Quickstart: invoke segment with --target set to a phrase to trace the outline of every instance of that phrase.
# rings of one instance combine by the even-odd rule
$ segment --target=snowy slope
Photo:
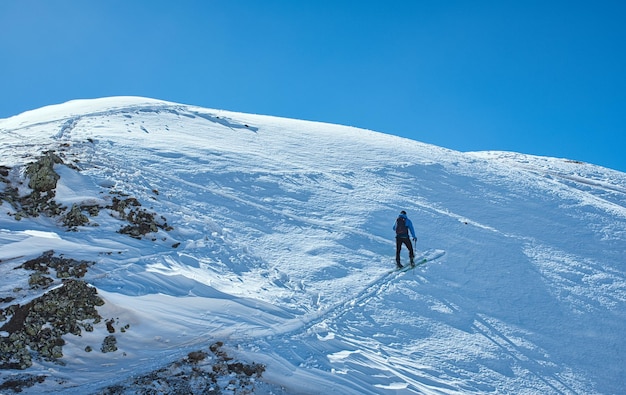
[[[69,231],[55,218],[42,216],[15,221],[15,209],[5,201],[0,208],[0,301],[19,285],[28,289],[27,274],[13,268],[50,250],[75,259],[94,261],[85,278],[106,302],[98,311],[130,329],[117,336],[117,352],[84,352],[107,332],[104,323],[82,336],[66,335],[61,364],[36,359],[27,373],[48,375],[48,379],[23,392],[90,393],[156,369],[219,340],[239,359],[267,366],[255,393],[336,394],[618,394],[626,389],[626,174],[569,160],[500,152],[463,153],[375,132],[336,125],[219,111],[132,96],[69,102],[32,111],[0,121],[0,165],[11,169],[7,179],[24,181],[24,167],[47,149],[60,153],[66,165],[57,164],[56,200],[62,204],[110,204],[112,191],[135,197],[143,205],[164,218],[171,227],[138,239],[119,233],[120,219],[102,212],[76,231]],[[393,221],[400,210],[406,210],[416,226],[418,254],[433,260],[407,273],[390,272],[394,265]],[[3,370],[1,378],[6,380],[23,371]],[[22,293],[15,302],[25,303],[34,296]]]

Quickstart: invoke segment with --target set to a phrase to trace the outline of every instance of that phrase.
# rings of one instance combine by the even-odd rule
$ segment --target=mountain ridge
[[[102,367],[117,366],[128,377],[160,367],[154,358],[172,361],[203,346],[208,356],[207,341],[224,341],[226,350],[244,361],[264,363],[265,368],[255,393],[320,393],[331,389],[337,393],[480,393],[498,391],[522,393],[615,393],[623,384],[622,338],[626,284],[623,264],[626,235],[626,174],[571,160],[492,151],[464,153],[380,133],[344,126],[209,109],[136,97],[72,101],[0,120],[5,191],[13,187],[22,198],[30,192],[24,169],[45,151],[53,150],[65,163],[53,165],[59,177],[53,196],[66,215],[75,204],[88,221],[69,232],[56,217],[27,217],[15,222],[19,208],[2,199],[0,246],[3,276],[29,287],[7,264],[17,265],[48,251],[93,263],[85,277],[106,303],[98,310],[109,312],[126,332],[117,336],[117,352],[85,353],[84,348],[107,332],[104,324],[95,325],[94,334],[64,335],[63,367],[34,358],[33,372],[53,371],[50,377],[93,393],[116,380]],[[406,209],[418,228],[418,252],[443,251],[442,257],[402,276],[386,277],[393,264],[392,220],[400,209]],[[120,232],[127,220],[150,214],[158,226],[134,237]],[[64,385],[47,382],[34,387],[64,392]],[[86,206],[99,205],[99,214],[91,216]],[[97,361],[86,370],[83,360]],[[11,293],[8,282],[0,290]]]

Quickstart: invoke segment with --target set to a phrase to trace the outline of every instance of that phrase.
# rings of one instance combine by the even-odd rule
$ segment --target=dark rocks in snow
[[[29,280],[29,285],[31,289],[35,289],[42,288],[44,289],[50,287],[48,286],[54,282],[54,280],[53,279],[40,273],[34,273],[30,275]]]
[[[7,201],[15,211],[14,216],[17,221],[27,217],[36,217],[40,215],[45,215],[49,217],[59,217],[67,229],[75,231],[78,227],[89,225],[90,221],[89,217],[97,217],[102,209],[112,210],[113,216],[129,223],[119,229],[119,233],[126,234],[134,238],[140,239],[150,233],[156,233],[161,229],[168,231],[173,229],[163,216],[159,216],[142,208],[138,198],[114,196],[111,205],[105,206],[90,204],[73,204],[69,210],[55,201],[57,183],[60,178],[59,174],[54,171],[54,164],[64,164],[63,159],[52,151],[45,151],[36,161],[26,165],[25,173],[31,192],[24,196],[20,196],[18,187],[10,181],[9,176],[11,169],[0,165],[0,183],[5,183],[4,188],[0,188],[0,201]],[[158,191],[152,191],[158,195]]]
[[[19,393],[23,391],[24,388],[28,388],[45,381],[46,376],[40,375],[29,375],[23,374],[21,375],[16,375],[0,384],[0,391],[5,391],[9,390],[15,393]]]
[[[29,179],[28,186],[33,190],[30,194],[20,199],[21,215],[26,216],[35,217],[42,213],[51,217],[60,215],[65,209],[54,200],[55,194],[55,189],[60,176],[55,172],[53,168],[55,164],[63,164],[63,160],[52,151],[45,151],[38,160],[26,166],[26,175]]]
[[[228,362],[233,360],[223,348],[223,342],[217,342],[209,347],[209,352],[201,350],[190,352],[186,357],[167,366],[149,373],[103,389],[96,394],[103,395],[117,394],[121,395],[132,394],[154,394],[158,393],[177,394],[208,394],[212,395],[227,394],[256,394],[256,379],[260,379],[265,371],[265,366],[261,364],[237,362]]]
[[[10,168],[5,166],[0,165],[0,182],[5,184],[4,188],[0,183],[0,202],[4,200],[10,203],[14,198],[17,194],[17,188],[10,188],[10,182],[8,178],[10,170]]]
[[[108,335],[110,336],[106,336],[102,343],[101,350],[104,353],[112,352],[117,351],[117,340],[115,336],[113,335]]]
[[[78,278],[83,276],[91,263],[58,257],[54,257],[52,251],[48,251],[38,258],[30,260],[16,268],[34,271],[29,280],[30,289],[47,288],[57,281],[46,275],[50,269],[55,269],[57,279],[62,279],[59,286],[22,305],[16,304],[0,309],[0,320],[5,322],[0,331],[8,335],[0,338],[0,369],[25,369],[31,366],[33,357],[49,361],[58,362],[63,356],[62,348],[65,343],[62,336],[68,334],[80,335],[82,330],[93,331],[93,324],[100,322],[102,318],[95,308],[104,304],[103,300],[97,295],[97,290]]]
[[[117,213],[120,219],[128,220],[129,224],[121,228],[119,232],[130,236],[139,239],[143,236],[149,233],[156,233],[160,228],[168,231],[174,229],[168,225],[164,217],[160,217],[161,221],[157,221],[155,214],[149,212],[141,208],[141,203],[135,198],[131,197],[123,199],[114,196],[112,205],[106,207]]]
[[[6,331],[10,336],[0,338],[0,369],[25,369],[31,366],[33,356],[50,361],[56,361],[63,356],[62,347],[65,343],[61,336],[70,333],[76,335],[81,335],[81,328],[87,330],[93,326],[87,327],[83,321],[90,320],[94,323],[100,322],[101,318],[95,307],[105,304],[97,294],[96,289],[81,280],[68,279],[64,281],[61,287],[56,288],[24,305],[13,305],[6,308],[5,315],[11,315],[11,319],[1,327],[0,331]]]
[[[27,165],[25,170],[25,174],[28,178],[28,185],[31,191],[28,195],[20,196],[18,187],[12,184],[8,177],[10,169],[5,167],[0,175],[2,175],[1,182],[5,183],[4,192],[0,194],[0,199],[8,202],[17,211],[14,215],[17,220],[26,217],[36,217],[42,214],[52,217],[61,215],[65,209],[54,200],[55,194],[55,188],[60,177],[54,170],[54,165],[63,163],[62,159],[51,151],[45,151],[39,159],[34,162]]]
[[[26,261],[15,269],[28,270],[28,290],[18,287],[14,288],[15,295],[4,295],[0,299],[0,369],[23,370],[33,366],[33,361],[42,360],[63,365],[64,336],[68,334],[79,336],[84,332],[93,332],[98,324],[105,325],[109,334],[102,339],[102,343],[89,345],[84,348],[86,353],[98,350],[105,353],[118,352],[118,338],[130,328],[111,319],[104,323],[96,308],[104,304],[96,289],[81,279],[94,262],[82,261],[55,255],[53,251],[47,251],[40,256]],[[90,224],[90,218],[98,216],[102,210],[107,210],[112,216],[128,223],[117,232],[139,239],[150,233],[173,230],[164,217],[144,209],[138,199],[113,192],[112,202],[109,206],[75,204],[69,209],[56,202],[56,188],[61,176],[53,170],[55,165],[64,164],[63,159],[52,151],[46,151],[35,161],[18,170],[0,165],[0,205],[6,201],[12,208],[10,214],[17,220],[41,215],[56,219],[71,231]],[[234,362],[219,349],[222,343],[216,343],[210,353],[202,351],[190,353],[187,358],[170,367],[152,373],[144,378],[153,377],[167,387],[176,389],[172,393],[198,393],[221,394],[224,388],[237,388],[236,393],[254,393],[254,377],[259,377],[266,368],[262,365]],[[0,384],[0,392],[9,391],[19,392],[26,388],[45,381],[45,376],[13,374]],[[146,392],[128,392],[133,393],[150,393],[150,384],[145,384]],[[177,372],[174,376],[161,374],[173,370]],[[152,190],[155,195],[159,195],[158,190]],[[27,292],[32,295],[24,299]],[[25,299],[29,302],[15,302]]]
[[[35,192],[47,192],[56,188],[57,181],[60,177],[54,170],[53,168],[55,164],[64,164],[63,160],[52,151],[47,151],[35,162],[26,166],[26,174],[29,178],[28,186]]]
[[[121,219],[126,219],[128,214],[132,212],[131,208],[136,207],[142,206],[136,198],[130,197],[125,199],[121,199],[114,196],[112,204],[107,207],[119,213]]]
[[[200,351],[193,351],[195,352],[190,352],[187,357],[187,361],[191,363],[197,363],[201,361],[206,359],[208,355],[206,352]]]
[[[71,229],[74,229],[79,226],[83,226],[89,223],[88,217],[82,213],[81,209],[78,205],[74,204],[69,212],[65,216],[63,221],[65,226]]]
[[[137,199],[131,197],[123,200],[116,197],[113,200],[113,205],[106,207],[115,211],[119,214],[120,218],[126,220],[129,224],[120,228],[119,233],[128,235],[134,238],[141,239],[141,237],[151,233],[156,233],[161,229],[168,231],[174,230],[167,223],[165,217],[161,216],[159,217],[154,213],[149,212],[141,207],[141,205]]]
[[[81,278],[86,274],[88,267],[94,264],[93,262],[85,261],[78,261],[70,258],[58,257],[54,257],[54,251],[46,251],[39,257],[27,261],[18,267],[23,269],[30,270],[40,273],[48,274],[50,269],[55,269],[57,278],[68,278],[70,277]]]

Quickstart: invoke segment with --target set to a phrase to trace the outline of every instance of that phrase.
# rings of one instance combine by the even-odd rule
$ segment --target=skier
[[[414,260],[414,252],[410,237],[409,236],[409,230],[411,234],[414,243],[416,239],[415,233],[412,222],[407,216],[406,211],[402,210],[395,222],[393,228],[396,232],[396,264],[398,269],[402,268],[400,256],[401,250],[403,243],[408,248],[411,267],[415,265]]]

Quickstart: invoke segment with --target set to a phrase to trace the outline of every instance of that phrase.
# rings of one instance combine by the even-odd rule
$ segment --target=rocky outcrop
[[[58,361],[63,355],[62,348],[65,343],[62,336],[68,334],[80,335],[84,331],[93,331],[93,325],[99,323],[102,319],[95,308],[104,304],[103,300],[97,295],[97,290],[78,278],[83,277],[91,262],[56,257],[50,251],[35,259],[30,260],[16,268],[33,271],[29,278],[29,285],[33,290],[46,289],[57,283],[61,284],[24,305],[14,304],[0,310],[0,322],[5,322],[0,329],[6,335],[0,338],[0,369],[25,369],[31,366],[33,357],[49,361]],[[50,269],[56,271],[56,279],[51,278]]]
[[[41,360],[63,364],[64,335],[78,335],[106,328],[107,334],[98,339],[96,344],[86,345],[84,352],[118,353],[118,342],[131,327],[112,318],[106,319],[100,316],[96,307],[104,305],[96,289],[83,280],[90,266],[96,263],[56,255],[52,250],[28,261],[15,268],[28,272],[29,297],[25,297],[23,289],[15,288],[12,295],[3,295],[0,299],[0,369],[24,370],[32,366],[33,361]],[[16,220],[43,215],[57,219],[69,230],[79,230],[79,227],[93,225],[92,220],[104,211],[123,222],[118,232],[139,239],[162,230],[173,230],[164,217],[144,209],[138,199],[111,190],[111,204],[106,206],[73,204],[69,209],[55,202],[56,189],[60,176],[54,171],[55,165],[63,164],[63,159],[49,150],[35,161],[22,168],[13,169],[0,165],[0,203],[6,202],[12,207],[11,214]],[[207,349],[192,352],[185,358],[165,367],[104,389],[102,394],[161,393],[210,394],[232,393],[255,394],[255,380],[261,377],[265,369],[264,365],[234,360],[224,349],[223,343],[217,341]],[[21,392],[23,388],[34,386],[47,380],[45,375],[11,374],[10,378],[0,384],[0,392]],[[21,170],[26,177],[20,180]],[[25,195],[26,183],[30,191]]]
[[[138,199],[131,197],[125,197],[118,192],[110,192],[114,196],[110,205],[102,206],[91,204],[73,204],[70,209],[61,205],[55,200],[57,183],[60,177],[54,170],[55,165],[64,163],[63,159],[52,151],[46,151],[35,161],[26,165],[25,174],[28,179],[28,186],[32,191],[26,195],[20,196],[18,186],[13,184],[9,179],[10,168],[0,165],[0,183],[6,184],[0,190],[0,201],[7,201],[15,211],[14,216],[17,221],[27,217],[36,217],[40,215],[59,218],[67,229],[75,231],[80,227],[92,224],[90,218],[97,217],[102,210],[109,210],[113,216],[128,223],[120,227],[118,232],[139,239],[150,233],[156,233],[160,229],[168,231],[173,229],[164,217],[148,211],[144,209]]]
[[[96,394],[100,395],[122,394],[154,394],[158,393],[177,394],[205,394],[218,395],[224,393],[250,395],[256,393],[255,383],[265,371],[265,365],[261,364],[237,362],[224,350],[222,342],[216,342],[210,346],[208,351],[201,350],[190,352],[187,357],[162,368],[103,389]]]
[[[64,217],[63,221],[64,225],[70,229],[75,229],[79,226],[83,226],[89,223],[89,219],[82,211],[81,207],[75,204],[73,204],[70,210]]]
[[[57,181],[60,177],[54,170],[54,164],[64,164],[63,160],[52,151],[47,151],[36,161],[26,166],[26,175],[28,176],[29,180],[28,186],[35,192],[43,193],[51,191],[56,188]]]
[[[61,215],[65,209],[54,200],[55,194],[55,188],[60,177],[54,170],[54,165],[63,163],[62,159],[51,151],[43,152],[41,157],[26,166],[25,173],[28,179],[28,186],[32,191],[24,196],[20,196],[18,186],[13,184],[8,177],[11,169],[7,167],[0,168],[0,182],[4,183],[4,190],[0,195],[0,199],[9,203],[16,211],[14,215],[17,221],[25,217],[36,217],[42,214],[52,217]]]
[[[120,219],[126,220],[129,224],[121,228],[118,233],[126,234],[134,238],[140,239],[143,236],[149,233],[156,233],[160,229],[168,231],[174,229],[167,224],[165,217],[158,217],[153,213],[147,211],[141,207],[141,203],[135,198],[131,197],[126,198],[114,197],[111,205],[106,207],[112,210]]]

